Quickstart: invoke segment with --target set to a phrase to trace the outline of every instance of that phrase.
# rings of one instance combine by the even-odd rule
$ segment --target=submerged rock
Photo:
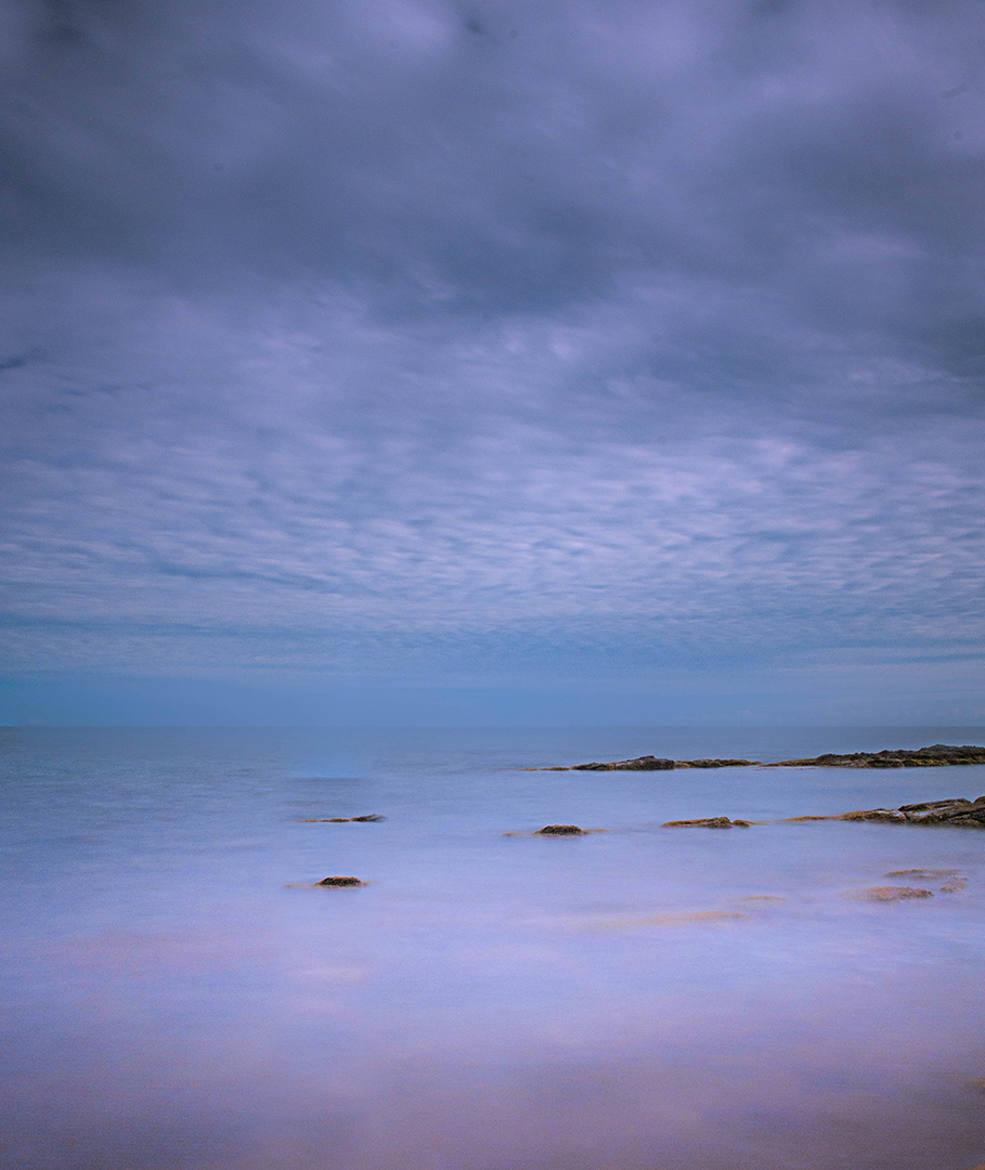
[[[853,896],[859,900],[879,902],[888,902],[933,897],[933,891],[928,889],[905,886],[878,886],[862,889],[854,892]]]
[[[357,887],[366,885],[367,883],[353,876],[347,876],[333,875],[325,878],[314,884],[319,887]]]
[[[585,835],[586,831],[577,825],[567,824],[551,824],[543,827],[536,831],[536,835],[566,836]]]

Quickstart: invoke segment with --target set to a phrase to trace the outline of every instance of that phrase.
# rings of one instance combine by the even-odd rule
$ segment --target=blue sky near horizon
[[[4,156],[0,365],[0,723],[229,722],[985,724],[985,419],[985,6],[976,0],[810,5],[789,2],[368,0],[141,4],[0,0]]]

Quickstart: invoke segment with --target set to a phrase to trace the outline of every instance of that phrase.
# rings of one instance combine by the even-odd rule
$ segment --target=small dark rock
[[[545,826],[537,831],[536,835],[570,836],[579,835],[584,835],[586,831],[576,825],[566,824],[554,824]]]
[[[314,884],[321,887],[354,887],[363,886],[368,884],[353,876],[340,876],[336,875],[326,877]]]

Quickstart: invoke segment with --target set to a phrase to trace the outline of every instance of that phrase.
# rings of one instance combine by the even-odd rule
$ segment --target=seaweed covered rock
[[[572,836],[585,835],[586,831],[577,825],[569,824],[553,824],[545,826],[538,830],[535,835],[564,836]]]

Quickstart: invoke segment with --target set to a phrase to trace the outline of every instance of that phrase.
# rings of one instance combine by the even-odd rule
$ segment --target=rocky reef
[[[765,765],[769,767],[794,766],[814,766],[860,768],[890,768],[944,766],[985,764],[985,747],[970,745],[961,746],[937,744],[917,749],[886,749],[875,753],[859,752],[844,754],[827,753],[813,758],[793,759]]]
[[[735,766],[752,766],[760,762],[741,759],[704,759],[676,761],[672,759],[656,757],[649,755],[632,759],[609,762],[595,762],[566,766],[557,766],[541,769],[545,771],[566,771],[570,770],[589,771],[612,771],[616,770],[637,771],[651,771],[687,768],[715,768]]]
[[[699,827],[714,829],[724,829],[734,827],[749,827],[753,822],[741,819],[733,820],[725,816],[718,816],[714,817],[666,821],[660,826],[666,828]]]
[[[577,770],[582,771],[652,771],[691,768],[699,769],[755,766],[776,767],[799,766],[874,768],[920,767],[985,764],[985,747],[972,745],[961,746],[937,744],[917,749],[885,749],[878,752],[828,753],[812,758],[793,759],[764,764],[760,761],[737,758],[715,758],[684,760],[676,760],[648,755],[626,760],[559,766],[530,770],[557,771]]]
[[[806,816],[786,818],[786,822],[829,821],[854,821],[896,823],[927,826],[947,825],[966,828],[985,829],[985,794],[972,801],[965,798],[951,798],[904,805],[894,809],[882,808],[852,811],[838,814]]]
[[[379,814],[367,814],[351,817],[335,817],[303,818],[301,823],[375,823],[384,821],[386,818]]]

